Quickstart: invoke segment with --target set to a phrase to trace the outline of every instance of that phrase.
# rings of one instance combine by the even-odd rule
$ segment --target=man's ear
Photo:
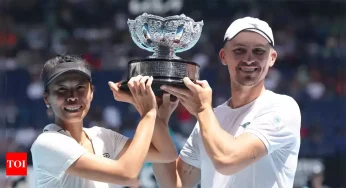
[[[272,48],[270,55],[270,60],[269,67],[271,67],[275,64],[277,57],[277,52],[273,49]]]
[[[227,63],[225,58],[226,52],[225,54],[225,49],[223,48],[222,47],[219,53],[219,56],[221,61],[223,65],[227,65]]]

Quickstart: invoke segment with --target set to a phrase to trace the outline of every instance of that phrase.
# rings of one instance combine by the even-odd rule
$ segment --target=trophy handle
[[[143,23],[142,31],[144,38],[144,39],[146,43],[145,45],[147,46],[151,46],[152,42],[153,42],[152,39],[149,29],[149,27],[147,23],[145,23],[144,25]]]
[[[195,21],[194,26],[197,25],[199,25],[201,28],[204,24],[203,19],[202,21],[196,22]]]
[[[201,32],[199,32],[200,28],[203,27],[204,24],[203,19],[202,21],[196,22],[192,22],[187,26],[190,27],[186,30],[191,31],[192,31],[192,34],[190,35],[194,36],[194,40],[190,41],[187,46],[183,47],[185,48],[176,49],[175,52],[178,53],[186,51],[192,48],[198,41],[201,35]]]
[[[137,34],[136,29],[136,20],[134,20],[128,19],[127,23],[129,27],[130,33],[132,39],[139,48],[146,50],[148,50],[148,46],[147,45],[142,43]]]
[[[184,29],[184,25],[179,25],[177,28],[177,29],[174,40],[172,41],[175,43],[180,43],[181,39],[182,38]]]

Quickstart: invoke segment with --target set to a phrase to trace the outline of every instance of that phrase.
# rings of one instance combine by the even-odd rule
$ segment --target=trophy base
[[[199,73],[200,67],[198,64],[180,59],[172,59],[150,58],[146,58],[148,59],[133,60],[128,63],[128,79],[120,85],[120,89],[129,91],[127,84],[130,78],[140,75],[145,76],[152,76],[153,78],[152,88],[156,96],[162,96],[163,92],[160,88],[163,85],[168,85],[177,87],[186,88],[182,78],[186,77],[190,78],[193,82],[199,79]]]
[[[154,77],[152,85],[153,93],[154,91],[155,96],[161,96],[166,92],[162,90],[159,88],[163,85],[167,85],[175,87],[178,87],[187,89],[187,88],[184,83],[182,79],[163,78],[156,78]],[[128,82],[127,80],[123,82],[122,81],[120,88],[121,89],[125,91],[129,91],[128,84],[127,86]]]

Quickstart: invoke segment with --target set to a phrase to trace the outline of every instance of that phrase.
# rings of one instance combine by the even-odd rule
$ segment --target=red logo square
[[[8,152],[10,153],[6,153],[6,176],[26,176],[27,174],[27,153],[23,152]]]

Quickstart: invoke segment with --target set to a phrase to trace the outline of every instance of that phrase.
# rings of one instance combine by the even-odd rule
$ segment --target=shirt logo
[[[110,157],[109,153],[105,153],[104,152],[103,157],[107,158],[111,158]]]
[[[273,121],[275,124],[279,124],[281,121],[281,117],[277,115],[277,116],[274,117]]]
[[[241,125],[242,128],[243,126],[244,130],[250,123],[251,122],[247,122]]]
[[[27,174],[27,153],[23,152],[10,152],[6,153],[6,175],[9,176],[26,176]]]

